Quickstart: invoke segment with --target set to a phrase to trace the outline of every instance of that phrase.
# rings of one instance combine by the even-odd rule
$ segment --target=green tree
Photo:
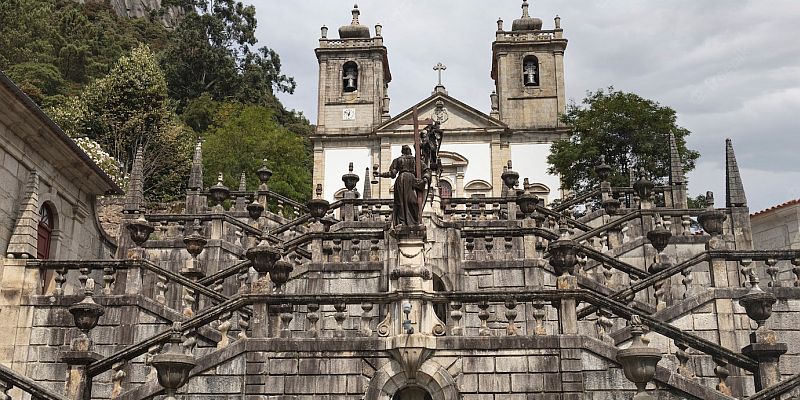
[[[276,121],[272,110],[264,106],[246,105],[235,103],[225,103],[218,106],[214,122],[204,136],[203,149],[205,187],[216,183],[217,172],[222,172],[227,186],[233,189],[238,189],[240,174],[244,172],[247,176],[248,189],[253,190],[258,186],[258,181],[255,172],[261,165],[261,160],[265,158],[269,160],[269,167],[275,173],[270,181],[270,189],[302,203],[310,198],[311,182],[312,160],[305,137],[290,131]]]
[[[663,183],[669,175],[669,133],[673,134],[686,171],[692,170],[700,153],[686,148],[686,138],[691,131],[677,125],[675,110],[632,93],[627,93],[611,88],[588,93],[581,105],[571,103],[561,120],[572,128],[570,138],[553,142],[548,160],[550,173],[559,174],[562,181],[562,188],[580,192],[597,185],[599,181],[593,170],[602,155],[612,168],[610,182],[615,186],[628,184],[629,168],[639,168],[656,183]]]
[[[174,0],[163,4],[178,6],[191,11],[182,19],[165,50],[162,64],[169,83],[170,95],[179,101],[181,108],[191,100],[207,92],[217,101],[234,101],[265,105],[276,102],[274,90],[292,93],[296,85],[294,79],[281,73],[281,65],[279,55],[265,46],[254,51],[256,19],[254,7],[234,0]]]
[[[142,146],[144,150],[145,193],[150,200],[168,200],[180,194],[189,169],[192,145],[194,138],[191,130],[180,124],[166,90],[166,82],[153,53],[146,45],[135,48],[128,56],[121,57],[108,75],[89,84],[80,96],[73,98],[66,104],[53,110],[53,118],[73,137],[86,137],[95,141],[109,154],[120,162],[124,171],[129,171],[137,147]]]

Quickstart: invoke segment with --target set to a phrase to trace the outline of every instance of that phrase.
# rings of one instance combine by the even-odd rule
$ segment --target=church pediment
[[[436,93],[415,105],[418,111],[418,117],[421,121],[427,118],[440,122],[442,129],[454,131],[494,131],[508,129],[504,123],[444,93]],[[411,119],[414,105],[384,123],[376,129],[377,133],[386,133],[412,131],[414,126],[402,123]]]

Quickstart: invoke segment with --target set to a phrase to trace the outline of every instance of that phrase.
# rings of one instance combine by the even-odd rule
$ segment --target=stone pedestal
[[[558,301],[558,312],[560,333],[562,334],[573,335],[578,334],[578,326],[576,310],[577,303],[575,298],[570,296],[565,296]],[[565,274],[557,278],[557,289],[562,289],[569,290],[578,288],[577,277]]]
[[[72,350],[62,352],[61,357],[61,361],[68,364],[67,375],[67,380],[65,386],[65,396],[70,399],[81,400],[87,400],[91,399],[92,379],[88,375],[87,371],[88,365],[103,358],[101,355],[95,352],[83,350]]]
[[[742,353],[757,360],[759,366],[758,371],[755,377],[755,387],[756,391],[772,386],[780,382],[781,376],[779,366],[779,357],[788,351],[788,347],[786,343],[756,343],[758,342],[747,345],[742,349]],[[754,339],[755,334],[752,334],[750,340]]]

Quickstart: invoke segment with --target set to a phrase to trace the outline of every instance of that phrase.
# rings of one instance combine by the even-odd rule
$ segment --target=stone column
[[[325,177],[325,159],[323,147],[323,143],[319,142],[314,144],[313,155],[312,187],[317,187],[317,185],[324,185]],[[325,188],[328,189],[335,190],[335,188]]]
[[[570,296],[564,296],[559,300],[558,305],[559,333],[569,335],[574,335],[578,334],[578,324],[576,310],[577,303],[575,298]],[[578,288],[577,277],[567,274],[558,277],[556,284],[558,290],[569,290]]]
[[[491,173],[492,196],[497,197],[501,195],[503,186],[501,176],[503,172],[503,167],[506,166],[506,161],[503,157],[503,152],[501,148],[501,142],[499,134],[493,134],[490,144],[491,167],[490,165]]]
[[[380,160],[379,168],[379,172],[386,172],[388,171],[392,161],[391,148],[391,144],[386,138],[382,138],[380,145],[380,152],[379,156]],[[391,197],[389,190],[391,186],[391,180],[385,179],[379,179],[379,188],[380,198],[386,199]]]
[[[455,193],[453,193],[453,197],[466,197],[464,190],[464,183],[465,173],[463,168],[459,168],[456,173],[455,184]]]

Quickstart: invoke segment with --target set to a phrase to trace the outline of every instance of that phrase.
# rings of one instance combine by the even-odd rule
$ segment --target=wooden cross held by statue
[[[398,121],[400,125],[413,125],[414,129],[414,140],[415,162],[415,172],[417,180],[422,179],[421,144],[421,141],[419,131],[420,124],[430,125],[434,123],[433,119],[427,118],[420,121],[417,108],[415,105],[412,109],[411,118]],[[422,212],[424,204],[424,194],[421,190],[417,195],[420,213],[419,220],[422,221]]]

